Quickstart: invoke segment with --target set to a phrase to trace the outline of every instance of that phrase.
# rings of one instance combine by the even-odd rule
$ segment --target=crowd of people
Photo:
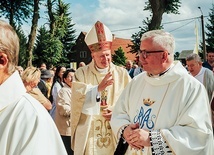
[[[171,34],[162,30],[154,30],[144,33],[141,38],[140,48],[138,53],[139,61],[134,63],[128,59],[124,67],[113,65],[111,52],[112,40],[112,34],[109,28],[98,20],[92,27],[85,37],[85,41],[91,52],[92,61],[88,64],[81,62],[76,70],[60,66],[49,69],[44,62],[38,67],[30,66],[24,69],[18,65],[19,45],[18,36],[12,27],[4,21],[0,20],[0,154],[5,155],[37,155],[41,154],[62,155],[124,155],[174,155],[192,154],[197,155],[214,155],[213,123],[214,117],[214,71],[214,51],[207,53],[207,61],[203,62],[198,54],[193,53],[186,58],[187,69],[178,61],[174,60],[175,41]]]

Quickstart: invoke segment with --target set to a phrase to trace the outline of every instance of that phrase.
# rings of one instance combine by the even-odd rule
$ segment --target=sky
[[[73,20],[74,26],[74,30],[75,28],[77,37],[81,31],[88,32],[94,24],[98,20],[104,23],[112,32],[116,37],[130,39],[133,34],[139,32],[140,30],[139,26],[142,26],[142,21],[152,14],[148,11],[144,11],[145,1],[147,0],[65,0],[63,1],[70,4],[70,10],[71,16]],[[196,40],[195,29],[196,24],[198,28],[199,41],[202,42],[202,26],[200,17],[203,12],[204,19],[205,26],[208,22],[209,13],[211,8],[214,3],[214,0],[181,0],[181,6],[179,9],[180,14],[176,15],[172,14],[164,14],[163,16],[162,23],[164,27],[164,30],[169,32],[175,37],[176,47],[175,52],[180,52],[183,50],[193,50],[195,45]],[[200,6],[201,10],[198,8]]]
[[[79,35],[81,31],[88,32],[92,27],[98,20],[105,24],[112,32],[116,37],[120,38],[131,39],[132,34],[139,32],[140,30],[139,26],[143,26],[141,22],[152,14],[148,11],[144,11],[145,2],[149,0],[64,0],[64,2],[70,4],[70,9],[71,17],[73,20],[74,28],[76,31],[76,36],[80,36]],[[181,0],[181,6],[179,9],[179,14],[164,14],[162,18],[162,23],[165,31],[169,32],[174,36],[176,45],[175,52],[180,52],[183,50],[193,50],[196,42],[195,27],[198,27],[198,42],[202,42],[202,32],[201,15],[203,14],[204,18],[204,27],[206,32],[205,25],[208,24],[209,13],[211,12],[212,4],[214,4],[214,0]],[[47,20],[47,13],[42,13],[39,20],[39,26],[43,25]],[[23,24],[25,33],[30,33],[31,22]],[[41,10],[44,12],[46,8],[42,5]],[[197,8],[200,7],[201,9]]]

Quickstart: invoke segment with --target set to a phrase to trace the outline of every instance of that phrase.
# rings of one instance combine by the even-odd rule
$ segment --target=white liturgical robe
[[[11,75],[4,83],[0,85],[0,154],[3,155],[65,155],[67,154],[60,136],[58,131],[53,121],[47,111],[38,101],[28,94],[27,95],[26,90],[19,75],[17,71]]]
[[[170,68],[164,75],[157,77],[151,77],[145,72],[137,76],[127,85],[117,102],[115,106],[110,124],[115,135],[120,139],[120,128],[125,125],[139,122],[140,128],[151,131],[159,132],[165,144],[163,146],[169,145],[170,154],[183,155],[213,155],[213,137],[211,121],[210,107],[208,98],[204,86],[196,79],[187,73],[186,69],[182,66],[180,62],[175,62],[173,67]],[[152,151],[151,147],[146,147],[142,150],[137,151],[129,147],[125,154],[151,155]],[[158,149],[162,149],[161,142],[155,147]],[[167,151],[165,153],[161,152],[160,154],[168,154]]]

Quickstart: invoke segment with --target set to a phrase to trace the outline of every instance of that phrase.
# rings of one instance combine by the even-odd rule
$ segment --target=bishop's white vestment
[[[116,147],[116,141],[111,129],[109,122],[102,116],[102,109],[100,105],[100,101],[96,101],[97,99],[97,88],[98,84],[102,81],[106,74],[102,74],[97,70],[93,61],[89,65],[79,68],[75,73],[75,80],[72,84],[71,109],[71,129],[72,147],[75,155],[84,155],[82,154],[91,155],[112,155]],[[106,97],[108,106],[109,109],[113,109],[114,105],[120,94],[131,79],[127,71],[123,68],[115,65],[111,62],[108,72],[111,72],[114,80],[114,84],[107,87]]]

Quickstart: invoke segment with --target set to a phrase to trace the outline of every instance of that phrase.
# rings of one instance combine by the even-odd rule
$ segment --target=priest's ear
[[[0,52],[0,69],[5,68],[7,67],[8,63],[8,58],[6,54],[2,52]]]
[[[166,51],[165,50],[162,54],[162,62],[165,62],[167,60],[168,56],[168,52]]]

